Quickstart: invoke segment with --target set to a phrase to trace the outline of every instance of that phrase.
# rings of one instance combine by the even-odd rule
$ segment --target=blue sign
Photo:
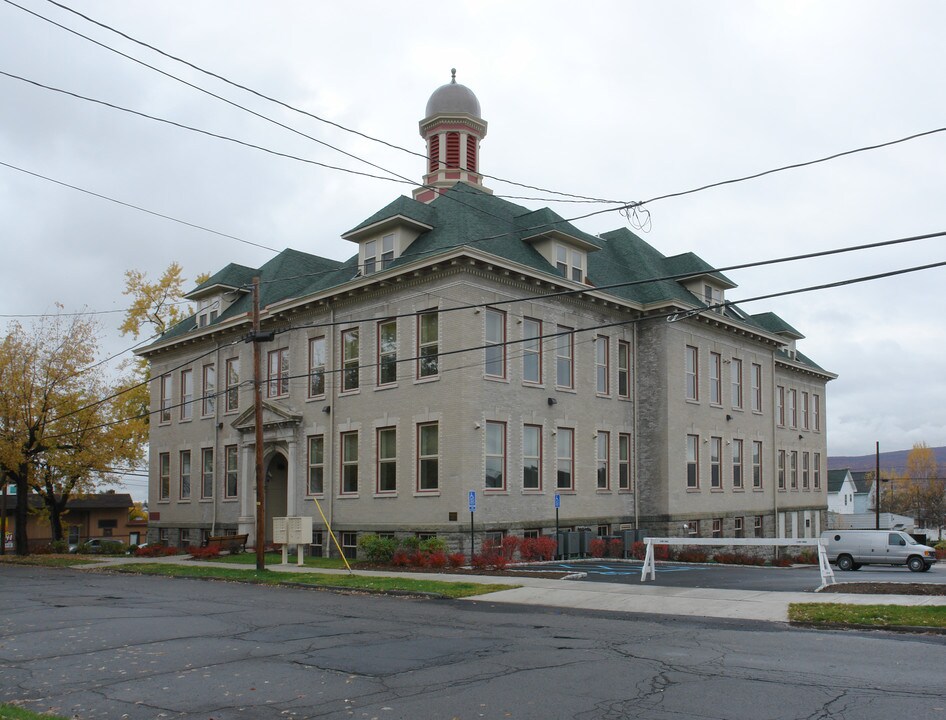
[[[475,512],[476,506],[476,491],[469,491],[469,510],[471,513]]]
[[[559,509],[560,507],[560,494],[555,493],[554,498],[554,505],[555,509]]]

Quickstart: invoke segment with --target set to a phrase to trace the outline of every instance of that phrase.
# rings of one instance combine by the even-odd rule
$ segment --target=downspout
[[[772,484],[773,490],[773,517],[774,527],[773,538],[779,538],[778,503],[778,482],[779,478],[778,457],[778,418],[776,413],[778,400],[777,395],[776,370],[776,361],[775,354],[777,350],[773,350],[772,355],[773,360],[770,387],[770,401],[773,409],[772,414],[772,435],[773,439],[772,456],[772,466],[775,470],[774,477]],[[779,549],[777,545],[774,549],[774,555],[777,560],[779,556]]]
[[[330,307],[330,322],[329,326],[331,330],[330,346],[333,350],[326,356],[332,358],[332,365],[328,374],[331,379],[331,391],[330,395],[331,403],[328,415],[328,441],[325,445],[327,451],[329,472],[325,473],[326,477],[325,497],[328,501],[328,520],[329,526],[334,527],[334,481],[336,465],[334,452],[335,428],[334,418],[337,410],[337,403],[338,381],[340,376],[336,371],[335,355],[336,341],[334,303]],[[323,546],[328,542],[329,538],[323,534]]]
[[[633,358],[631,364],[633,375],[633,386],[634,390],[632,415],[633,425],[633,461],[631,469],[634,492],[634,523],[636,531],[640,529],[639,520],[639,499],[640,489],[639,478],[637,470],[639,462],[638,450],[639,446],[639,413],[638,408],[639,404],[638,369],[638,322],[634,322],[632,326],[633,331],[632,340],[632,350]]]
[[[220,418],[220,403],[221,397],[226,403],[226,391],[222,397],[218,390],[222,379],[225,388],[226,382],[225,372],[221,372],[221,347],[218,340],[216,351],[215,367],[214,406],[215,411],[214,415],[213,478],[217,477],[216,471],[222,457],[219,452],[221,423]],[[216,481],[214,481],[212,488],[212,517],[211,536],[217,536],[216,528],[218,504],[223,493],[226,480],[226,458],[223,458],[224,464],[224,471],[221,475],[222,481],[219,494]]]

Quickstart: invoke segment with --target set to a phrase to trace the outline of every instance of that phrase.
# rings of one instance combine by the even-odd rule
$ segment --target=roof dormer
[[[405,252],[417,237],[433,228],[432,220],[433,210],[427,206],[407,198],[402,197],[352,230],[342,235],[342,238],[358,244],[359,248],[358,266],[360,275],[371,275],[386,269]]]

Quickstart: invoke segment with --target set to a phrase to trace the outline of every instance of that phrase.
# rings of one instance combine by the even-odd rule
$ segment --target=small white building
[[[852,514],[856,512],[855,503],[855,497],[857,490],[852,474],[849,469],[828,470],[827,499],[827,507],[829,512],[844,514]]]

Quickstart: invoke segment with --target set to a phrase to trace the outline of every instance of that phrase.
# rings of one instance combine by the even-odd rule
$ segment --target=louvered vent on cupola
[[[460,168],[460,135],[456,132],[449,132],[447,136],[446,163],[448,168]]]

